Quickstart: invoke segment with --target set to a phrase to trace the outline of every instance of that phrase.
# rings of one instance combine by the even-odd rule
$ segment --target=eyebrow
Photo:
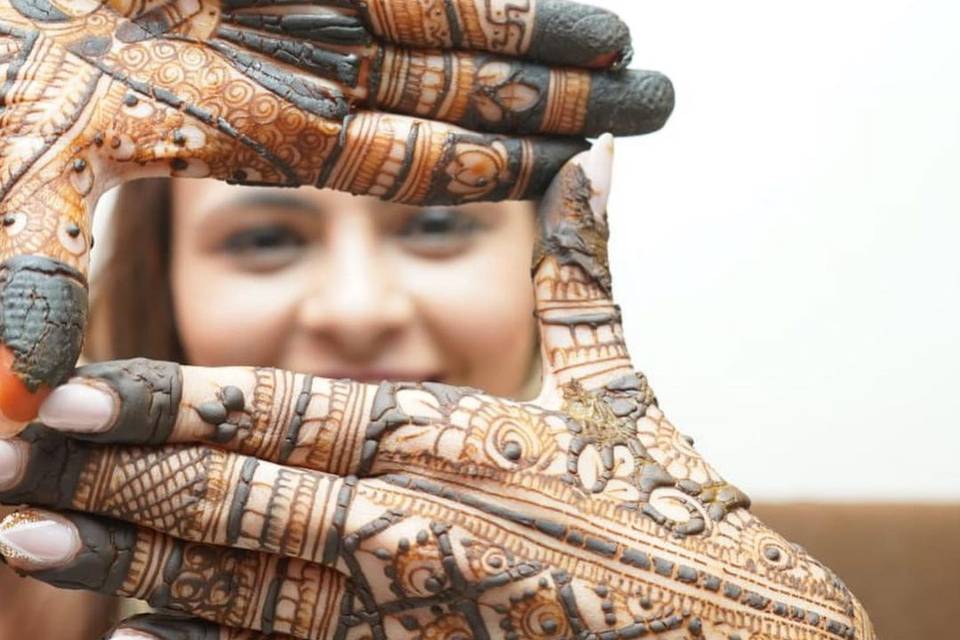
[[[270,192],[258,193],[252,192],[232,197],[216,206],[216,210],[228,210],[234,207],[262,207],[279,208],[294,212],[300,212],[315,215],[322,213],[322,210],[313,203],[303,198],[289,194]]]

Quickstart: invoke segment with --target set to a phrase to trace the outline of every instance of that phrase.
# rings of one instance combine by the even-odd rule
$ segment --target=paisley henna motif
[[[625,351],[608,346],[621,333],[606,265],[606,217],[594,208],[594,186],[576,162],[561,175],[543,205],[541,242],[534,266],[546,363],[544,390],[535,402],[519,403],[491,397],[478,390],[427,383],[383,383],[379,388],[258,369],[207,369],[119,362],[83,370],[73,384],[108,385],[118,406],[142,406],[144,397],[179,398],[180,409],[162,447],[117,446],[142,432],[142,411],[129,411],[81,440],[35,427],[14,445],[22,463],[3,491],[4,502],[24,502],[118,518],[125,523],[67,515],[81,548],[60,567],[34,562],[22,547],[23,524],[63,517],[30,510],[0,524],[0,549],[13,565],[53,583],[131,595],[223,625],[222,638],[242,630],[312,639],[598,638],[875,640],[864,610],[834,574],[751,516],[747,495],[725,481],[665,418],[645,377],[634,371]],[[208,626],[156,620],[130,623],[150,638],[208,637]]]

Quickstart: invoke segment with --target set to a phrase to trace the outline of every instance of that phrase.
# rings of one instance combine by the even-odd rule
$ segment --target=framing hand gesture
[[[209,177],[243,184],[316,185],[415,205],[538,197],[565,161],[586,146],[579,136],[646,133],[660,128],[673,108],[673,90],[665,76],[650,72],[609,72],[628,63],[631,47],[628,29],[615,15],[597,8],[559,0],[0,0],[0,432],[15,433],[34,417],[44,394],[67,378],[79,355],[87,311],[87,271],[91,244],[91,214],[100,195],[116,184],[147,176]]]
[[[204,369],[140,360],[87,366],[45,403],[40,418],[60,432],[37,427],[6,443],[4,501],[45,505],[65,512],[21,511],[0,524],[3,555],[15,568],[53,584],[144,598],[158,608],[185,613],[193,619],[150,616],[129,621],[115,637],[168,640],[258,639],[274,633],[304,639],[626,639],[630,638],[780,640],[874,640],[866,613],[834,574],[751,516],[747,497],[720,477],[664,417],[645,378],[634,371],[625,348],[608,268],[606,206],[613,152],[608,137],[561,169],[543,203],[541,236],[533,271],[545,373],[542,393],[534,403],[515,403],[468,389],[426,383],[371,386],[263,369]]]

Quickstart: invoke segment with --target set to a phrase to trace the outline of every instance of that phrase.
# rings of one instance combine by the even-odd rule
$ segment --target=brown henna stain
[[[571,163],[564,166],[553,185],[544,197],[544,202],[540,209],[540,235],[534,252],[533,269],[535,273],[547,258],[553,258],[562,266],[575,266],[580,268],[600,289],[610,296],[612,287],[607,250],[609,231],[605,221],[592,211],[590,200],[592,196],[592,184],[579,164]]]

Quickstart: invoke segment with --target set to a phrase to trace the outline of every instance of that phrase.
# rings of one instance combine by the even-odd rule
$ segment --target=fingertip
[[[629,70],[617,73],[598,73],[593,75],[589,102],[590,106],[585,125],[585,135],[590,136],[603,132],[609,132],[616,135],[641,135],[659,130],[665,125],[673,111],[675,100],[675,89],[670,79],[666,75],[654,71]]]
[[[40,405],[51,389],[68,378],[81,351],[87,312],[87,287],[85,275],[70,266],[47,257],[27,255],[14,257],[0,264],[0,415],[0,430],[8,434],[18,431],[37,416]]]
[[[613,12],[600,7],[561,0],[537,0],[534,27],[529,53],[533,57],[548,63],[581,67],[619,69],[629,64],[633,51],[629,26]]]
[[[15,357],[12,351],[0,342],[0,440],[15,437],[37,416],[40,405],[50,391],[45,387],[40,387],[36,391],[32,391],[14,370]]]

